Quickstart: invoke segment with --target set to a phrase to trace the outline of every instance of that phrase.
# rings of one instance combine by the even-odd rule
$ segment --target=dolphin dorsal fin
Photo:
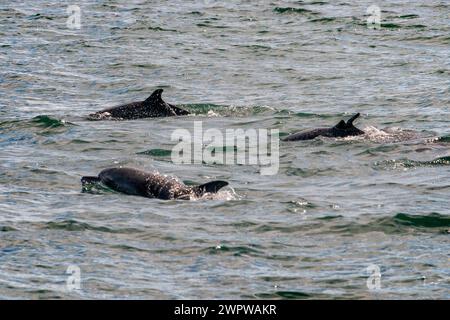
[[[195,187],[194,186],[193,191],[197,194],[201,195],[205,193],[216,193],[222,188],[228,185],[228,182],[224,181],[213,181]]]
[[[336,123],[335,128],[340,129],[344,129],[348,126],[347,125],[344,120],[341,120],[337,125]]]
[[[358,113],[356,114],[349,119],[346,124],[348,125],[346,126],[351,126],[353,125],[353,121],[357,119],[360,115],[360,113]]]
[[[149,104],[157,102],[162,101],[162,97],[161,96],[163,92],[163,89],[156,89],[144,102],[145,104]]]

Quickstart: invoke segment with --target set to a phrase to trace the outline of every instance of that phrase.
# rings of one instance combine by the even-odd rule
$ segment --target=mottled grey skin
[[[342,119],[336,126],[329,128],[319,128],[300,132],[290,135],[283,139],[283,141],[290,141],[309,140],[314,139],[319,136],[328,137],[337,137],[341,138],[344,137],[361,135],[365,133],[365,132],[353,126],[353,121],[360,116],[360,113],[357,113],[346,122]]]
[[[83,186],[99,182],[116,191],[131,195],[162,199],[166,200],[171,199],[177,199],[188,200],[192,197],[199,197],[207,193],[217,193],[220,189],[229,184],[224,181],[213,181],[202,185],[191,187],[184,184],[174,178],[167,177],[158,173],[150,173],[132,168],[110,168],[102,171],[98,177],[83,177],[81,180]]]
[[[189,114],[189,112],[166,102],[162,100],[161,94],[162,96],[163,89],[158,89],[152,93],[152,95],[144,101],[136,102],[103,110],[87,116],[89,120],[128,120],[153,117],[165,117],[183,115]]]

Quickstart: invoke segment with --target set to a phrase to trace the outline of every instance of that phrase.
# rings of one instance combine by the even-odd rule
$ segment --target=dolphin
[[[346,122],[342,120],[334,126],[330,128],[318,128],[310,130],[300,132],[292,134],[281,140],[286,141],[310,140],[319,136],[330,137],[338,137],[340,138],[350,136],[355,136],[365,134],[365,132],[357,128],[353,125],[353,121],[359,117],[361,113],[358,113],[353,116]]]
[[[128,120],[153,117],[165,117],[191,114],[189,112],[175,106],[176,105],[169,104],[162,100],[161,94],[162,96],[163,89],[157,89],[144,101],[135,102],[103,110],[89,115],[88,120],[109,120],[113,119],[118,120]]]
[[[193,197],[200,197],[207,193],[216,193],[222,188],[228,185],[228,182],[222,181],[214,181],[193,187],[188,186],[174,178],[171,178],[158,173],[150,173],[133,168],[119,167],[102,170],[97,177],[89,176],[82,177],[81,181],[83,186],[91,184],[101,183],[114,190],[122,193],[150,198],[156,198],[165,200],[174,199],[189,200]]]

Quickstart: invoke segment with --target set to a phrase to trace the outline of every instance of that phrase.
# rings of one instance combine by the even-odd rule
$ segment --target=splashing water
[[[363,129],[365,133],[364,138],[370,141],[378,143],[391,143],[402,142],[419,138],[419,134],[416,132],[411,130],[407,130],[400,128],[393,128],[379,129],[373,126],[368,126]]]
[[[231,186],[227,186],[216,193],[206,193],[199,197],[191,196],[191,200],[197,201],[202,200],[208,200],[229,201],[238,200],[242,199]]]

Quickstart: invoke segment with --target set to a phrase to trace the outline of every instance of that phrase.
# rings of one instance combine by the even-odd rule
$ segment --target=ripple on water
[[[350,222],[343,224],[333,225],[329,227],[330,232],[334,232],[347,235],[349,236],[361,233],[380,232],[387,234],[407,234],[419,232],[430,233],[446,234],[449,226],[450,228],[450,217],[437,213],[433,213],[421,215],[414,215],[403,213],[398,213],[391,217],[385,217],[372,220],[366,223]]]
[[[427,161],[419,161],[407,159],[402,159],[388,160],[378,161],[374,163],[374,168],[378,170],[379,169],[384,170],[395,169],[393,170],[400,169],[408,169],[424,167],[433,167],[450,166],[450,156],[442,157]]]
[[[144,232],[142,230],[134,228],[123,228],[119,229],[102,226],[98,226],[84,222],[82,222],[75,220],[65,220],[61,221],[51,221],[45,224],[42,228],[54,230],[75,231],[91,231],[111,233],[126,233],[124,234]]]

